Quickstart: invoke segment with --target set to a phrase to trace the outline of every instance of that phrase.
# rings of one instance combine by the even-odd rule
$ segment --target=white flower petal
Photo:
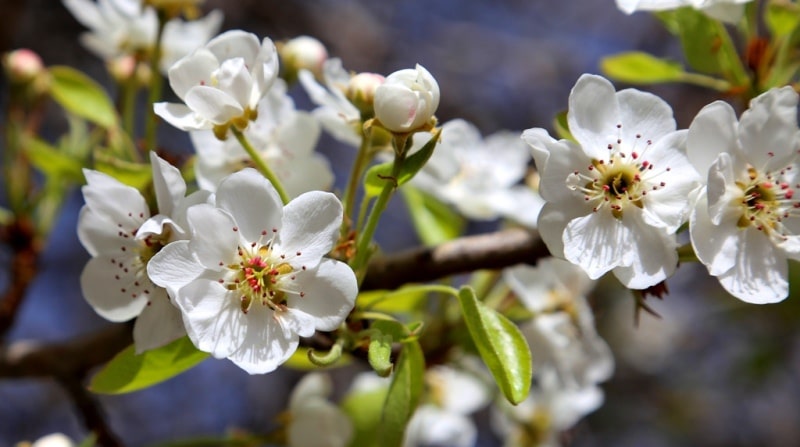
[[[127,321],[138,316],[147,304],[150,295],[155,295],[158,289],[145,277],[141,277],[129,269],[129,259],[112,258],[107,256],[98,256],[90,259],[84,268],[80,278],[81,288],[85,298],[98,314],[109,321],[118,322]],[[143,293],[146,289],[150,293]]]
[[[606,210],[573,219],[567,225],[563,233],[564,255],[566,259],[582,267],[591,279],[597,279],[605,273],[619,266],[630,265],[633,261],[634,254],[631,244],[633,236],[628,227]],[[542,228],[541,217],[539,227]]]
[[[216,193],[216,202],[218,207],[227,211],[233,216],[244,239],[248,241],[267,240],[273,237],[274,233],[281,230],[283,217],[282,202],[277,192],[270,182],[261,174],[252,168],[247,168],[229,176],[220,183]]]
[[[246,65],[252,66],[258,56],[260,49],[260,43],[258,39],[254,34],[240,30],[231,30],[221,34],[208,42],[205,48],[214,55],[218,62],[237,57],[243,57]]]
[[[207,130],[213,128],[213,123],[203,119],[193,112],[190,108],[183,104],[160,102],[153,105],[154,109],[154,113],[166,121],[173,126],[182,130],[187,131]]]
[[[249,107],[250,101],[250,95],[253,83],[253,79],[244,62],[244,58],[238,57],[232,59],[228,59],[222,62],[218,70],[215,71],[217,82],[216,88],[226,93],[236,101],[242,109]]]
[[[210,353],[217,358],[223,358],[229,356],[247,342],[245,338],[251,329],[248,323],[248,316],[242,312],[238,297],[216,281],[204,279],[198,279],[193,281],[180,290],[176,297],[175,302],[183,313],[186,330],[192,341],[199,350]],[[254,305],[250,308],[258,310],[262,307]]]
[[[228,264],[234,259],[240,239],[237,224],[226,212],[207,204],[198,204],[187,210],[187,217],[193,234],[188,247],[200,264],[209,269],[220,270],[223,266]]]
[[[619,110],[619,124],[623,126],[618,130],[623,143],[631,144],[637,141],[637,134],[643,140],[650,140],[655,141],[676,130],[676,125],[671,108],[666,102],[654,94],[634,89],[626,89],[616,93],[616,99],[620,105]]]
[[[713,162],[721,152],[733,153],[737,151],[738,143],[737,139],[738,131],[738,125],[734,110],[728,103],[721,101],[716,101],[704,107],[696,116],[689,127],[687,138],[687,155],[690,161],[701,176],[705,177]]]
[[[707,268],[712,276],[718,276],[728,271],[734,266],[739,248],[741,233],[736,225],[736,220],[722,220],[719,225],[713,224],[708,214],[708,206],[706,197],[703,193],[697,200],[690,218],[690,233],[692,245],[698,258]]]
[[[152,282],[166,289],[171,297],[175,297],[179,289],[201,275],[206,270],[194,257],[189,249],[189,240],[172,242],[164,247],[149,260],[147,267],[147,272],[148,276]]]
[[[307,271],[302,273],[302,285],[298,288],[305,294],[301,297],[297,295],[291,295],[288,299],[288,306],[314,317],[314,328],[323,331],[331,331],[338,328],[353,308],[358,289],[356,278],[351,268],[343,262],[325,258],[319,264],[315,271]],[[301,279],[300,273],[297,280]]]
[[[578,80],[572,90],[569,98],[568,121],[570,131],[577,141],[581,144],[586,155],[591,158],[601,159],[606,157],[607,153],[606,145],[611,142],[610,138],[616,139],[618,131],[617,126],[620,122],[620,108],[613,85],[603,77],[594,75],[584,74]]]
[[[749,109],[742,113],[739,125],[740,130],[739,136],[746,159],[759,169],[772,170],[783,168],[787,164],[787,159],[796,157],[798,146],[797,136],[798,132],[797,117],[798,95],[789,85],[785,87],[772,89],[752,100]]]
[[[228,355],[228,359],[250,374],[261,374],[271,372],[283,363],[296,351],[299,341],[297,334],[293,332],[291,337],[286,337],[285,332],[278,323],[273,320],[272,311],[263,306],[253,305],[247,319],[246,331],[240,339],[240,349]]]
[[[546,203],[540,213],[537,222],[537,227],[540,235],[552,256],[564,258],[564,247],[563,236],[566,226],[573,219],[586,214],[585,207],[580,204],[569,203],[569,204]]]
[[[188,91],[184,99],[188,107],[196,114],[205,120],[209,121],[215,125],[219,125],[227,123],[234,118],[240,117],[244,115],[244,110],[241,104],[233,97],[227,93],[214,87],[206,86],[196,86]]]
[[[343,216],[343,210],[341,202],[333,194],[320,191],[313,191],[303,194],[293,200],[284,208],[283,221],[283,227],[279,233],[279,247],[287,256],[287,261],[297,268],[304,265],[308,268],[312,268],[316,265],[320,258],[330,251],[338,238],[339,229]]]
[[[737,255],[736,263],[733,268],[717,277],[721,284],[729,293],[743,301],[754,304],[764,304],[782,301],[788,296],[789,288],[787,259],[776,250],[763,233],[749,227],[744,233]]]
[[[641,216],[626,214],[622,221],[629,229],[630,244],[634,254],[630,265],[621,265],[614,268],[613,272],[623,285],[631,289],[644,289],[657,284],[673,274],[678,264],[677,244],[674,235],[663,229],[650,227],[643,220]]]
[[[198,86],[209,85],[213,85],[212,74],[219,66],[220,62],[214,54],[205,48],[199,48],[189,56],[178,60],[168,71],[170,86],[177,96],[183,100],[191,88]]]
[[[537,169],[541,177],[539,191],[543,198],[549,202],[560,202],[575,199],[575,192],[566,187],[567,177],[577,169],[591,165],[591,159],[573,142],[562,140],[558,141],[549,136],[546,130],[538,128],[523,131],[522,139],[532,147],[532,152]]]
[[[143,309],[134,326],[133,336],[136,353],[140,354],[145,351],[161,347],[181,337],[186,335],[181,312],[177,307],[172,304],[165,293],[151,298],[147,306]]]
[[[153,172],[153,180],[159,212],[161,214],[170,215],[172,214],[176,204],[184,198],[186,191],[186,185],[179,170],[158,156],[154,151],[150,151],[150,160]]]

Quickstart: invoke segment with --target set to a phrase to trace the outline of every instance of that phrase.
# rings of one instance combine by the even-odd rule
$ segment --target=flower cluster
[[[637,90],[615,91],[609,82],[597,76],[583,75],[571,92],[568,122],[575,141],[554,139],[541,129],[528,129],[522,136],[531,146],[542,179],[540,191],[546,202],[537,224],[551,253],[579,265],[592,279],[610,271],[628,288],[643,289],[659,284],[675,271],[678,261],[676,233],[688,220],[692,246],[697,257],[731,294],[750,303],[765,303],[783,300],[788,294],[787,259],[800,259],[796,221],[800,205],[794,191],[800,186],[796,178],[800,166],[797,115],[798,94],[789,87],[772,89],[755,98],[739,121],[728,103],[714,102],[698,113],[688,130],[676,130],[670,108],[659,98]]]

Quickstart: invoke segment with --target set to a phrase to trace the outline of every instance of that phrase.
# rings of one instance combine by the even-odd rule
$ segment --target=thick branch
[[[10,273],[11,284],[0,300],[0,340],[4,339],[6,334],[13,324],[17,314],[26,294],[28,288],[36,273],[39,255],[39,251],[36,243],[32,225],[28,220],[17,220],[11,225],[0,229],[0,239],[9,245],[13,252]]]
[[[535,264],[537,260],[550,255],[537,233],[518,228],[513,228],[492,233],[460,238],[431,248],[417,248],[394,255],[381,258],[374,258],[369,264],[361,290],[392,289],[399,287],[406,283],[430,281],[451,275],[482,269],[499,269],[522,263]]]

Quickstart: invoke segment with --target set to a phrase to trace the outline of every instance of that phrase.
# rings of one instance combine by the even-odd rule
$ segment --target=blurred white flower
[[[458,119],[447,122],[442,126],[441,141],[429,160],[411,181],[412,185],[442,201],[456,207],[460,213],[469,218],[479,220],[492,220],[504,216],[534,229],[544,201],[533,189],[519,183],[525,176],[531,157],[529,148],[520,138],[518,132],[502,131],[483,138],[475,126],[463,120]],[[415,146],[421,147],[428,139],[415,138]]]
[[[40,438],[32,444],[28,442],[22,442],[17,444],[16,447],[74,447],[75,443],[70,438],[63,434],[59,433],[55,433]]]
[[[286,85],[281,79],[277,79],[274,85],[258,105],[258,118],[243,132],[248,140],[275,173],[290,197],[296,197],[302,193],[313,190],[328,190],[333,184],[334,176],[329,164],[324,156],[314,151],[320,135],[319,123],[308,113],[296,110],[292,98],[286,94]],[[211,131],[192,131],[190,136],[197,153],[195,169],[198,185],[205,190],[214,191],[223,178],[253,163],[250,157],[236,140],[230,139],[223,141],[218,140]]]
[[[134,327],[134,341],[138,352],[161,346],[185,334],[180,315],[164,289],[153,284],[146,273],[147,264],[155,254],[170,242],[187,237],[186,211],[189,206],[207,201],[210,194],[202,190],[184,198],[186,186],[178,170],[151,152],[154,185],[159,213],[152,216],[145,200],[136,189],[123,184],[111,177],[98,171],[83,170],[88,183],[82,189],[86,205],[81,209],[78,225],[78,237],[92,257],[85,267],[80,278],[82,291],[86,299],[99,315],[113,322],[125,321],[138,317]]]
[[[754,99],[738,121],[732,108],[722,101],[714,102],[700,111],[690,126],[687,147],[689,157],[699,172],[708,173],[708,186],[700,192],[690,220],[690,235],[696,255],[729,293],[744,301],[759,304],[781,301],[788,295],[788,259],[800,260],[800,196],[796,195],[800,165],[800,140],[797,119],[798,94],[790,87],[770,90]]]
[[[81,44],[106,61],[119,56],[138,54],[146,58],[153,49],[157,35],[158,21],[156,10],[149,6],[142,6],[142,1],[136,0],[63,0],[64,4],[77,20],[90,30],[80,36]],[[177,18],[169,21],[165,26],[162,38],[162,56],[159,67],[164,73],[176,61],[207,42],[218,32],[222,22],[222,12],[215,10],[202,19],[187,22]]]
[[[572,427],[583,417],[599,408],[603,402],[603,394],[601,389],[593,384],[582,386],[565,385],[558,379],[556,371],[545,367],[539,373],[527,399],[515,407],[503,399],[498,399],[492,409],[490,421],[494,432],[504,440],[505,447],[560,447],[559,436],[561,432]]]
[[[328,54],[324,45],[317,39],[310,36],[303,35],[290,39],[279,46],[278,48],[283,68],[290,79],[294,79],[301,70],[308,70],[316,77],[322,77],[323,65],[328,58]]]
[[[224,179],[217,188],[215,205],[201,204],[187,210],[191,239],[170,244],[159,252],[148,265],[148,273],[156,284],[177,289],[175,301],[182,312],[189,337],[198,348],[218,358],[228,358],[250,374],[270,372],[286,361],[297,348],[300,336],[311,336],[315,330],[331,331],[338,328],[352,308],[358,290],[355,274],[345,263],[323,257],[331,250],[338,237],[343,212],[341,203],[333,194],[315,191],[300,195],[284,207],[274,187],[257,171],[247,168]],[[203,273],[186,281],[186,270],[192,272],[197,268],[206,269]]]
[[[322,77],[324,85],[320,84],[316,79],[313,73],[307,70],[301,70],[299,74],[299,80],[313,103],[318,106],[312,113],[326,131],[338,140],[346,144],[358,147],[362,140],[361,119],[361,114],[358,108],[347,98],[346,93],[350,80],[350,75],[342,66],[341,59],[333,58],[325,61],[322,68]]]
[[[332,392],[332,384],[329,376],[323,373],[312,372],[304,376],[294,389],[289,399],[289,413],[290,421],[287,428],[288,447],[344,447],[348,445],[353,436],[353,424],[344,412],[335,405],[327,400]]]
[[[539,192],[546,202],[538,220],[538,228],[552,255],[564,258],[582,267],[594,280],[611,270],[626,287],[643,290],[662,281],[675,271],[678,260],[674,233],[686,220],[690,206],[689,194],[700,184],[700,178],[684,155],[685,131],[677,131],[671,108],[664,101],[652,94],[631,89],[616,92],[610,82],[600,76],[582,75],[570,94],[568,117],[569,129],[577,141],[555,140],[543,129],[527,129],[522,138],[533,147],[533,154],[541,179]]]
[[[174,126],[186,131],[214,129],[217,138],[224,139],[231,125],[242,131],[255,116],[258,103],[272,85],[277,76],[278,60],[275,47],[270,39],[264,38],[261,43],[254,34],[238,30],[223,33],[189,55],[176,62],[169,70],[169,79],[172,89],[186,104],[166,103],[154,103],[154,112]]]
[[[378,87],[375,92],[374,105],[375,116],[386,129],[395,132],[413,132],[428,122],[432,118],[438,107],[440,99],[440,92],[438,84],[434,77],[423,67],[417,64],[415,69],[404,69],[395,72],[386,77],[385,82]]]
[[[504,270],[503,277],[525,307],[536,314],[531,320],[521,325],[521,331],[527,340],[537,364],[551,369],[566,386],[583,387],[606,380],[613,374],[614,360],[610,348],[596,332],[593,315],[585,297],[594,284],[579,267],[559,259],[550,258],[539,261],[536,267],[521,265]]]
[[[636,11],[658,11],[669,10],[687,6],[690,6],[696,9],[701,10],[711,17],[729,23],[735,23],[741,18],[744,10],[743,4],[753,0],[617,0],[617,5],[619,9],[628,14],[631,14]]]

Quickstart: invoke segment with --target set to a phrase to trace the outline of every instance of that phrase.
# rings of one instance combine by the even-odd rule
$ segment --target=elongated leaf
[[[626,52],[603,58],[600,63],[601,71],[607,76],[613,79],[633,84],[649,84],[679,81],[684,73],[683,67],[679,63],[658,58],[644,52]]]
[[[514,323],[492,309],[487,307],[478,300],[472,288],[464,286],[459,292],[458,298],[469,333],[480,354],[506,398],[513,404],[517,404],[523,401],[529,393],[532,376],[532,361],[530,349],[523,335]]]
[[[27,156],[34,166],[49,177],[67,179],[76,183],[84,183],[84,177],[82,172],[83,162],[59,150],[48,143],[36,137],[26,138],[25,148]]]
[[[76,69],[65,66],[54,66],[49,69],[51,76],[51,92],[54,100],[67,110],[75,114],[106,128],[115,127],[117,123],[117,114],[112,102],[102,87],[92,79]]]
[[[95,169],[111,176],[123,183],[143,191],[149,185],[152,180],[152,170],[149,164],[131,162],[116,158],[99,150],[94,153],[95,163]]]
[[[393,379],[384,404],[379,435],[380,441],[379,445],[385,447],[401,446],[406,425],[417,407],[423,388],[425,362],[423,353],[419,344],[416,340],[411,340],[403,344],[403,349],[398,359]]]
[[[147,388],[171,378],[195,366],[210,356],[208,353],[198,351],[187,337],[183,337],[163,347],[136,355],[134,345],[130,346],[118,354],[99,372],[92,379],[89,387],[92,392],[104,394],[123,394]]]
[[[797,27],[800,23],[800,6],[792,2],[769,2],[765,9],[764,20],[773,37],[781,37],[790,35]]]
[[[425,245],[432,246],[454,239],[462,233],[466,224],[465,219],[455,212],[451,207],[424,193],[410,186],[402,189],[403,196],[409,209],[409,213],[417,233]]]
[[[393,162],[389,162],[373,166],[367,172],[365,179],[365,193],[367,197],[375,197],[379,195],[387,182],[392,182],[396,188],[410,181],[416,173],[423,167],[433,153],[441,133],[441,129],[435,129],[429,141],[418,151],[407,157],[403,162],[402,168],[396,177],[392,177],[393,166]]]

